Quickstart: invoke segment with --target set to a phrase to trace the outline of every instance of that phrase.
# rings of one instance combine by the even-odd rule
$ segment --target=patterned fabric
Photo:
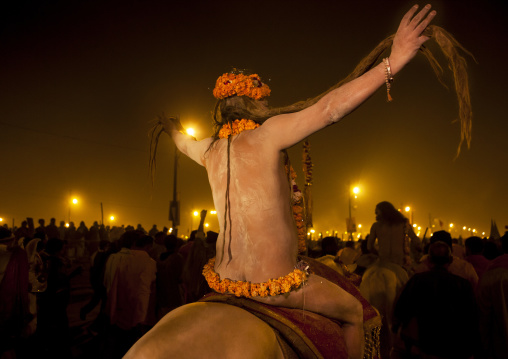
[[[282,341],[281,346],[286,358],[347,358],[347,352],[340,323],[315,313],[303,310],[272,306],[246,298],[239,298],[231,294],[210,293],[199,301],[210,302],[219,302],[237,306],[246,310],[260,318],[272,327]],[[361,302],[364,312],[365,352],[364,358],[379,358],[379,335],[381,324],[381,319],[377,311],[361,295],[357,287],[352,284],[349,280],[325,265],[311,258],[299,257],[309,264],[311,273],[322,277],[336,284],[354,296]]]

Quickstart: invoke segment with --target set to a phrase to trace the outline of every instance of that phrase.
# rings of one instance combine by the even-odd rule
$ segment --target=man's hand
[[[185,131],[178,118],[179,117],[173,116],[167,117],[163,112],[162,114],[158,116],[158,122],[163,125],[165,131],[169,134],[171,134],[172,129],[176,129],[178,131],[183,132]]]
[[[395,74],[415,56],[419,49],[429,38],[428,36],[421,35],[435,16],[436,15],[436,11],[429,12],[431,8],[431,4],[427,4],[417,15],[413,16],[418,9],[418,5],[413,6],[404,16],[402,19],[396,34],[394,38],[390,57],[389,57],[392,73]]]

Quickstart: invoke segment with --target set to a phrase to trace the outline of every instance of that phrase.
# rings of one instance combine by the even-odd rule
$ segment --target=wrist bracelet
[[[389,103],[393,100],[390,94],[391,84],[393,82],[393,78],[390,65],[389,58],[383,58],[383,62],[385,66],[385,82],[387,90],[387,99]]]

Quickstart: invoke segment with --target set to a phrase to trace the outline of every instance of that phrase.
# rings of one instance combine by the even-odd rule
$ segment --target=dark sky
[[[152,189],[148,169],[150,122],[161,112],[180,115],[183,125],[196,128],[198,140],[211,135],[210,114],[214,101],[211,91],[218,76],[234,67],[258,72],[272,87],[271,105],[280,106],[317,95],[347,75],[378,42],[395,32],[402,15],[415,3],[406,1],[113,1],[14,1],[1,5],[0,40],[0,152],[3,158],[0,179],[0,218],[18,225],[24,217],[68,219],[71,196],[80,199],[71,209],[71,220],[90,223],[101,218],[100,206],[103,202],[105,223],[169,226],[168,207],[172,197],[174,149],[167,135],[161,140],[155,184]],[[508,223],[507,188],[508,148],[507,100],[508,62],[506,1],[472,0],[433,1],[438,14],[433,23],[451,32],[476,58],[467,57],[474,119],[471,149],[463,149],[459,158],[454,159],[460,136],[456,94],[440,85],[428,64],[419,56],[397,76],[391,90],[395,101],[387,104],[384,87],[352,115],[310,137],[314,166],[314,223],[317,231],[345,230],[345,219],[348,215],[348,181],[363,188],[352,214],[367,230],[374,220],[374,206],[385,199],[398,207],[411,205],[415,222],[424,228],[437,220],[490,233],[490,219],[496,220],[501,232]],[[213,207],[205,169],[182,157],[178,177],[182,222],[180,233],[188,232],[193,210]],[[292,162],[301,179],[301,144],[289,150]],[[446,84],[453,89],[453,78],[445,76]],[[106,219],[113,213],[118,218],[114,223]],[[211,228],[218,230],[215,219],[210,218]],[[437,46],[427,45],[439,55]]]

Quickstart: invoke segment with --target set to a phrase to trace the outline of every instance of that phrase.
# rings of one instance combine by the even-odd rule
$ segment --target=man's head
[[[151,236],[147,235],[143,235],[137,239],[134,244],[134,247],[139,250],[145,250],[143,251],[149,252],[153,246],[153,239]]]
[[[451,263],[453,259],[451,250],[450,246],[446,243],[442,241],[436,241],[430,245],[429,250],[429,262],[436,267],[446,267],[450,263]]]
[[[166,235],[164,239],[164,244],[166,248],[167,251],[172,254],[173,253],[178,249],[178,243],[179,245],[178,238],[174,235]]]
[[[335,237],[324,237],[322,240],[322,251],[323,255],[331,255],[336,256],[339,249]]]
[[[161,232],[157,232],[154,237],[154,242],[159,245],[163,245],[164,243],[164,239],[166,235],[164,232],[160,231]]]
[[[125,248],[131,248],[138,239],[142,237],[142,233],[138,231],[133,230],[129,230],[129,231],[124,232],[121,236],[119,240],[120,247]]]
[[[260,78],[257,74],[248,75],[240,71],[234,70],[233,72],[224,74],[217,79],[215,87],[213,91],[214,97],[218,100],[213,113],[215,132],[214,137],[218,137],[218,134],[223,125],[242,119],[251,120],[256,123],[260,124],[273,115],[270,111],[265,98],[270,95],[271,90]]]
[[[400,223],[404,223],[405,218],[390,202],[384,201],[377,204],[375,210],[376,217],[376,221],[387,223],[391,225]]]
[[[206,243],[211,244],[215,244],[217,241],[218,237],[218,233],[213,231],[208,231],[206,234]]]
[[[482,254],[484,248],[484,244],[482,239],[481,238],[476,236],[471,236],[473,237],[470,237],[465,240],[465,244],[466,254],[469,255],[478,255]]]
[[[451,250],[452,246],[452,238],[449,232],[443,231],[445,230],[442,230],[434,232],[430,239],[430,242],[431,244],[437,242],[437,241],[441,241],[447,244],[450,248]]]

